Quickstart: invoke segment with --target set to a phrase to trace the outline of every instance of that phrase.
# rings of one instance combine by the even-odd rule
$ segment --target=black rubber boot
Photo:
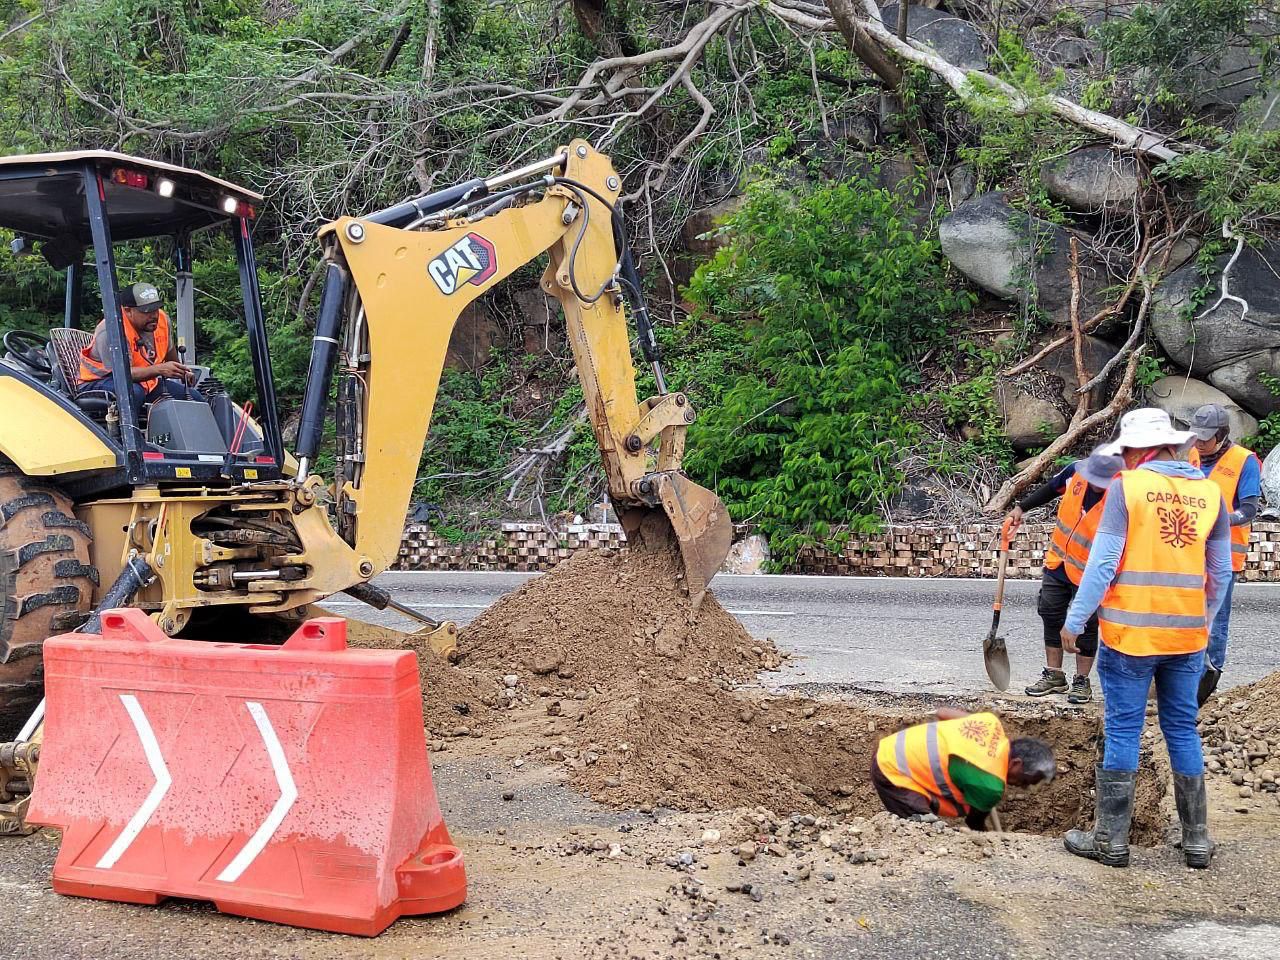
[[[1207,824],[1207,802],[1204,776],[1188,776],[1175,773],[1173,777],[1176,805],[1182,829],[1182,848],[1186,866],[1197,869],[1205,869],[1209,867],[1216,847],[1209,835]]]
[[[1206,662],[1204,671],[1200,679],[1197,692],[1197,703],[1200,708],[1209,700],[1217,688],[1222,672]]]
[[[1064,845],[1070,853],[1114,867],[1128,867],[1130,856],[1128,839],[1133,811],[1137,772],[1108,770],[1098,767],[1096,771],[1096,812],[1094,828],[1090,831],[1072,830],[1064,836]]]

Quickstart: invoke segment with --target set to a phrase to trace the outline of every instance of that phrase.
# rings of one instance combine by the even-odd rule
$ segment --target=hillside
[[[844,0],[675,4],[659,0],[425,0],[233,0],[212,4],[122,0],[43,3],[9,2],[0,46],[0,140],[6,153],[100,146],[198,167],[265,193],[256,237],[279,386],[287,409],[299,403],[315,304],[316,228],[324,222],[529,161],[580,135],[610,153],[623,178],[626,216],[667,355],[668,379],[699,407],[686,467],[788,556],[808,542],[873,531],[888,518],[968,518],[999,509],[1053,464],[1106,436],[1118,411],[1142,401],[1180,412],[1212,400],[1234,411],[1237,434],[1265,454],[1280,438],[1280,13],[1276,0],[1016,0],[1012,4],[970,0],[881,9]],[[416,497],[442,507],[444,533],[462,538],[491,519],[591,511],[603,492],[558,312],[539,290],[533,265],[465,312],[457,324]],[[48,328],[62,313],[61,278],[37,258],[7,259],[0,280],[0,330]],[[236,305],[211,298],[199,348],[232,391],[248,389]],[[138,244],[119,252],[120,276],[173,287],[172,252]],[[198,259],[197,285],[211,295],[235,283],[232,251],[209,247]]]

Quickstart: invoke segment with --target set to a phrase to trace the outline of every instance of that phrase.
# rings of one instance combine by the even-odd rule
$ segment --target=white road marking
[[[283,750],[268,716],[262,705],[258,702],[246,701],[246,705],[255,722],[271,762],[280,792],[280,796],[267,817],[246,844],[217,877],[218,881],[231,883],[236,881],[258,856],[279,827],[297,798],[298,792]]]
[[[157,741],[149,722],[136,697],[131,694],[121,694],[120,698],[136,730],[146,758],[156,782],[142,804],[130,819],[123,830],[96,864],[98,869],[111,869],[134,841],[159,806],[172,783],[172,779],[166,766]]]
[[[1202,921],[1165,933],[1161,938],[1163,946],[1181,956],[1191,958],[1211,957],[1215,960],[1271,960],[1275,955],[1275,941],[1280,932],[1280,927],[1270,924],[1251,926],[1221,924],[1213,921]]]

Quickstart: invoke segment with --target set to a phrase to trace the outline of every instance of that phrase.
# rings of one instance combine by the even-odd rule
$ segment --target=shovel
[[[985,669],[989,678],[998,691],[1003,691],[1008,688],[1010,679],[1010,667],[1005,640],[997,635],[1002,609],[1011,536],[1009,519],[1006,519],[1001,531],[996,594],[993,606],[993,617],[990,630],[983,642],[983,653]]]

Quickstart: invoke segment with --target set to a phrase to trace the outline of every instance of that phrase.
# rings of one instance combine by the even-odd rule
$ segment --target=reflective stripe
[[[1202,589],[1205,585],[1205,576],[1198,574],[1164,573],[1151,572],[1123,571],[1115,579],[1113,583],[1118,586],[1163,586],[1179,588]]]
[[[1099,618],[1118,625],[1140,627],[1153,627],[1179,629],[1204,629],[1207,623],[1204,616],[1145,613],[1127,611],[1114,608],[1103,607],[1099,612]]]
[[[1085,549],[1090,550],[1093,545],[1093,540],[1089,538],[1085,537],[1066,525],[1060,518],[1057,522],[1058,529],[1068,538]]]
[[[898,733],[895,739],[895,761],[898,769],[898,773],[903,777],[910,778],[909,766],[907,758],[906,747],[906,729]]]
[[[1233,542],[1231,546],[1231,552],[1236,553],[1247,554],[1248,550],[1248,544],[1241,544]]]
[[[932,773],[941,795],[958,810],[963,809],[961,803],[957,801],[951,791],[942,768],[939,750],[937,726],[936,722],[927,725],[926,736],[927,750]]]

